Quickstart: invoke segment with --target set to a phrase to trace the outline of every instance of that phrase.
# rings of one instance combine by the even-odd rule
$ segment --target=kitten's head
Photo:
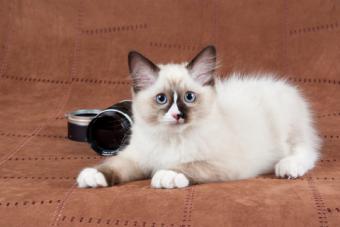
[[[214,71],[216,67],[216,51],[214,46],[208,46],[201,51],[190,63],[176,64],[156,65],[151,61],[139,53],[134,51],[130,52],[128,57],[130,74],[133,80],[133,102],[134,116],[137,121],[142,121],[150,125],[160,127],[167,129],[183,129],[196,123],[209,114],[211,103],[214,98]]]

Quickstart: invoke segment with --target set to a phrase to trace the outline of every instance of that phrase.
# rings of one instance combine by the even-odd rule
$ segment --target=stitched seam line
[[[2,62],[0,66],[0,76],[2,77],[5,72],[7,68],[8,60],[9,43],[10,37],[10,29],[9,29],[11,26],[10,22],[12,21],[11,19],[10,12],[12,8],[12,6],[11,5],[13,1],[9,1],[9,11],[8,18],[9,20],[6,29],[5,39],[4,42],[3,57]]]
[[[59,135],[42,134],[36,133],[34,132],[30,134],[26,134],[12,133],[8,133],[2,132],[1,131],[0,136],[13,137],[21,137],[26,138],[35,136],[42,137],[50,138],[63,139],[67,139],[67,136]]]
[[[73,77],[72,80],[72,82],[84,83],[101,84],[107,84],[124,85],[131,85],[131,81],[121,80],[109,80],[95,79],[85,78]]]
[[[151,42],[148,44],[152,47],[160,48],[175,49],[186,50],[190,51],[194,51],[199,49],[199,46],[190,45],[184,44],[168,43],[155,42]]]
[[[76,77],[77,73],[78,61],[80,49],[80,42],[83,14],[83,1],[79,1],[79,7],[77,11],[76,23],[75,30],[74,48],[73,52],[72,63],[70,73],[71,78]],[[71,195],[73,191],[76,186],[76,181],[68,190],[65,195],[61,203],[56,208],[53,218],[50,223],[51,223],[50,226],[54,226],[58,224],[61,215],[67,201]],[[53,117],[55,118],[61,115],[61,114],[67,103],[71,94],[73,82],[72,80],[64,100],[63,104],[56,115]]]
[[[90,35],[98,35],[108,33],[126,32],[131,31],[139,30],[143,30],[148,28],[148,24],[144,23],[143,24],[139,24],[121,25],[114,26],[101,28],[87,29],[81,29],[81,33],[83,34]]]
[[[298,177],[300,178],[292,179],[290,180],[298,181],[311,180],[316,181],[314,180],[319,181],[334,181],[338,180],[334,177]],[[254,178],[257,179],[262,179],[277,180],[281,180],[281,179],[274,176],[261,176]]]
[[[21,157],[11,158],[7,160],[10,161],[54,161],[73,160],[87,160],[94,160],[103,159],[106,157],[98,156],[65,156],[67,157],[61,156],[52,156],[48,157],[48,156],[39,157],[35,157],[29,156],[31,157]]]
[[[316,118],[320,118],[333,117],[340,117],[340,112],[333,112],[335,113],[331,113],[318,115],[317,114]]]
[[[22,201],[4,201],[0,202],[0,207],[13,208],[18,208],[24,206],[28,206],[43,205],[47,205],[55,203],[59,203],[62,201],[60,200],[33,200],[29,201],[26,200]]]
[[[306,27],[299,28],[290,30],[289,33],[290,36],[294,36],[301,35],[306,33],[319,32],[326,31],[330,31],[338,29],[338,22],[334,22],[334,23],[327,24],[317,25]]]
[[[71,82],[66,80],[49,79],[45,78],[29,77],[16,76],[8,75],[5,74],[1,76],[1,78],[10,80],[14,80],[24,82],[39,83],[43,83],[58,84],[62,85],[64,84],[68,84]]]
[[[283,53],[283,69],[286,74],[288,70],[288,68],[287,70],[288,62],[288,39],[287,35],[288,27],[288,4],[287,0],[284,0],[283,5],[284,20],[283,33],[283,46],[284,44]]]
[[[61,176],[63,177],[47,176],[49,177],[45,176],[1,176],[0,179],[7,180],[70,180],[74,181],[76,178],[77,177]]]
[[[84,83],[98,84],[111,85],[111,84],[116,85],[131,85],[131,81],[121,80],[100,80],[88,78],[78,78],[74,77],[70,80],[72,81],[65,80],[49,79],[45,78],[29,77],[15,76],[5,75],[1,75],[0,78],[4,79],[13,80],[20,82],[37,83],[47,83],[57,85],[65,85],[69,84],[73,82]]]
[[[70,197],[74,190],[76,186],[76,183],[75,183],[70,187],[72,188],[69,188],[62,201],[57,207],[57,209],[55,210],[52,222],[50,226],[54,226],[58,225],[58,223],[60,219],[62,212],[65,207],[67,201]]]
[[[69,216],[63,215],[61,219],[60,218],[60,222],[70,222],[76,224],[76,223],[91,224],[102,224],[120,226],[142,226],[144,227],[149,226],[154,227],[158,226],[165,227],[169,226],[170,227],[179,226],[174,224],[157,223],[152,221],[134,220],[129,220],[116,218],[104,217],[96,217],[86,216],[88,217],[80,216],[82,217],[76,216]]]
[[[314,202],[314,206],[317,213],[317,222],[318,222],[320,227],[328,227],[328,219],[327,214],[325,211],[325,205],[322,197],[319,191],[315,185],[314,179],[311,177],[307,179],[308,181],[308,185],[311,191],[312,195],[312,199]]]
[[[8,159],[12,157],[23,148],[26,144],[32,140],[33,136],[32,136],[28,138],[23,141],[17,148],[4,158],[0,161],[0,166],[4,164],[4,163],[9,160]],[[41,127],[36,128],[33,132],[32,134],[34,135],[35,134],[41,130],[43,126],[39,126]]]
[[[329,79],[315,78],[295,78],[289,77],[288,80],[291,81],[303,83],[312,83],[327,84],[340,85],[340,80]]]
[[[187,193],[186,197],[185,197],[183,213],[182,218],[182,224],[179,226],[182,227],[190,227],[191,225],[191,217],[193,204],[194,194],[194,188],[192,185],[190,188],[186,189]]]

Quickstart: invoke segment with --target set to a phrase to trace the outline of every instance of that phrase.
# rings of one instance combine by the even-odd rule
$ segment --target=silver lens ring
[[[66,118],[67,117],[69,123],[81,126],[87,126],[93,118],[95,118],[98,114],[102,112],[102,110],[96,109],[82,109],[66,114]]]

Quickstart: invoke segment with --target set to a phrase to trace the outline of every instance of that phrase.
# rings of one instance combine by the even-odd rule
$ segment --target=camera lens
[[[123,142],[124,144],[124,137],[127,137],[126,133],[126,129],[130,127],[129,123],[123,119],[122,118],[121,116],[107,116],[107,115],[98,118],[92,128],[92,141],[95,142],[97,146],[103,148],[103,149],[116,150],[120,147]]]
[[[130,135],[130,128],[132,124],[131,101],[123,101],[108,108],[97,115],[89,124],[87,133],[88,141],[93,149],[99,154],[105,156],[114,155],[118,153],[124,147],[128,144]]]
[[[87,140],[87,128],[92,119],[93,119],[103,110],[93,109],[82,109],[66,114],[66,116],[68,120],[68,138],[75,141],[82,142],[86,142]]]

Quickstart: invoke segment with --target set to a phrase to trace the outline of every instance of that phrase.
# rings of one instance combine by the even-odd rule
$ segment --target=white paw
[[[107,187],[108,185],[105,178],[103,174],[96,169],[94,168],[84,168],[80,173],[77,178],[77,183],[79,188],[85,188],[90,187],[94,188],[99,187]]]
[[[156,188],[164,188],[168,189],[177,188],[181,188],[189,186],[189,181],[186,176],[181,173],[178,173],[174,171],[170,170],[160,170],[156,172],[152,178],[151,183],[151,187]]]
[[[275,169],[275,174],[277,177],[288,178],[288,179],[300,177],[304,175],[309,169],[309,168],[296,158],[294,157],[288,157],[281,160],[276,164]]]

